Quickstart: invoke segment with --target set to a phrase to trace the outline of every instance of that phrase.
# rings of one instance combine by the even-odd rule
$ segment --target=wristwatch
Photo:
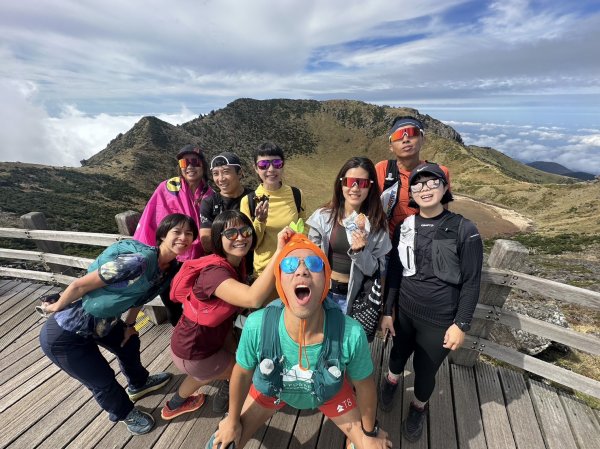
[[[471,328],[471,327],[470,323],[466,322],[462,322],[454,321],[454,323],[460,330],[464,332],[468,332]]]
[[[131,323],[128,323],[124,322],[124,326],[127,328],[134,328],[136,323],[135,322],[130,324]]]
[[[361,420],[361,427],[364,434],[369,437],[375,437],[378,435],[379,431],[378,421],[376,418],[372,431],[366,431]]]

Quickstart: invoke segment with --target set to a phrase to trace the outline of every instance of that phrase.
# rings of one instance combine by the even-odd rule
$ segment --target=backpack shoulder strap
[[[261,338],[261,359],[268,358],[273,360],[280,359],[282,355],[279,333],[279,321],[283,308],[283,303],[279,300],[274,301],[266,307],[265,307],[262,321]]]
[[[253,190],[246,195],[248,199],[248,203],[251,220],[254,220],[255,216],[256,202],[254,201],[255,195],[255,190]]]
[[[302,207],[302,198],[300,189],[296,187],[292,186],[291,187],[293,196],[296,207],[298,213],[302,212],[304,210]]]
[[[390,159],[387,161],[386,172],[386,177],[384,180],[383,192],[397,182],[400,182],[398,168],[396,159]]]
[[[325,365],[328,360],[340,360],[342,353],[342,343],[345,330],[345,317],[337,305],[330,303],[330,305],[327,299],[324,304],[326,315],[325,335],[324,342],[319,359],[319,364]]]

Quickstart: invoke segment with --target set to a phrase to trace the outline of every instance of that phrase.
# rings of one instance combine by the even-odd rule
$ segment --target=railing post
[[[488,266],[492,268],[506,269],[515,271],[519,271],[525,263],[528,252],[527,248],[515,241],[500,239],[496,241],[488,259]],[[492,284],[482,284],[480,294],[479,303],[502,308],[511,290],[511,287]],[[477,361],[479,357],[479,352],[475,350],[464,347],[451,354],[450,358],[452,363],[469,366],[473,366]],[[478,319],[473,321],[469,335],[486,339],[490,332],[494,322],[486,320],[480,320]]]
[[[140,219],[141,213],[129,210],[115,215],[115,219],[117,224],[119,234],[131,236],[135,233],[135,230]]]
[[[115,219],[117,224],[119,234],[128,236],[132,236],[134,233],[140,218],[141,214],[137,212],[129,210],[115,215]],[[167,321],[167,315],[165,307],[159,306],[153,306],[145,305],[144,308],[145,313],[154,324],[160,324]]]
[[[41,212],[31,212],[20,217],[23,228],[31,230],[49,230],[48,224],[45,215]],[[42,252],[47,253],[64,255],[64,252],[61,243],[50,241],[34,240],[38,249]],[[58,264],[46,263],[47,267],[53,272],[70,276],[77,276],[77,273],[70,267],[66,267]]]

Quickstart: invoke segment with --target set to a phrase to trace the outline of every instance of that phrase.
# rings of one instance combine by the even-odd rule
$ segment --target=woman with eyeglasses
[[[375,167],[372,161],[365,157],[353,157],[343,165],[335,179],[332,199],[321,208],[315,211],[306,223],[310,226],[309,238],[322,249],[328,258],[332,269],[330,290],[328,296],[346,313],[352,309],[353,301],[359,293],[365,276],[373,276],[378,269],[383,270],[385,262],[385,257],[391,248],[390,240],[387,229],[386,219],[379,197]]]
[[[198,410],[205,402],[205,394],[194,394],[200,387],[216,380],[228,380],[235,362],[236,341],[233,335],[233,317],[243,308],[260,308],[274,289],[275,281],[273,270],[275,259],[268,263],[263,272],[250,287],[243,282],[246,277],[244,259],[248,252],[253,250],[256,242],[256,234],[249,219],[239,211],[232,210],[220,213],[213,222],[211,229],[212,246],[214,253],[196,260],[185,262],[173,281],[171,292],[172,297],[183,302],[183,315],[175,327],[171,340],[171,352],[175,366],[186,375],[178,390],[161,410],[162,419],[170,420],[180,415]],[[213,412],[222,413],[228,409],[228,387],[220,389],[213,401]],[[285,226],[277,235],[277,245],[274,255],[279,253],[294,232]]]
[[[386,290],[384,296],[384,316],[381,323],[382,330],[393,335],[393,346],[389,360],[389,371],[382,379],[379,391],[379,407],[386,412],[392,409],[394,397],[407,360],[413,353],[414,377],[414,394],[407,416],[401,427],[402,433],[408,441],[416,441],[421,437],[426,416],[428,401],[434,389],[436,373],[449,352],[457,349],[462,345],[478,300],[483,256],[483,246],[479,232],[472,222],[443,208],[452,199],[445,171],[439,165],[432,163],[421,163],[411,172],[408,183],[410,191],[411,207],[418,207],[418,214],[409,216],[395,229],[386,280]]]
[[[255,191],[242,199],[240,209],[245,215],[251,219],[257,236],[256,247],[254,253],[254,270],[256,276],[261,274],[271,259],[277,246],[277,233],[292,222],[296,222],[299,218],[306,219],[304,203],[300,189],[283,184],[283,171],[285,160],[283,150],[274,143],[267,142],[259,146],[254,152],[254,158],[255,170],[260,179],[261,183]]]
[[[203,198],[210,196],[214,193],[208,183],[208,165],[202,150],[196,146],[189,144],[183,147],[177,154],[179,175],[161,182],[158,186],[145,207],[134,234],[134,239],[146,244],[152,244],[158,223],[168,214],[181,213],[191,217],[199,228],[200,224],[200,204]],[[181,305],[174,303],[170,300],[168,290],[161,295],[161,299],[166,308],[169,321],[175,326],[181,315]],[[186,252],[178,256],[177,260],[181,262],[205,255],[199,238],[192,243]]]

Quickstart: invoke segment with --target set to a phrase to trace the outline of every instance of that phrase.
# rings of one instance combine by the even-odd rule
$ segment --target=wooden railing
[[[491,341],[487,338],[493,326],[500,324],[525,331],[588,353],[600,356],[600,338],[582,333],[504,309],[504,303],[512,288],[600,311],[600,293],[544,279],[519,272],[528,253],[527,249],[517,242],[497,239],[488,259],[488,266],[483,267],[481,295],[475,312],[471,330],[462,349],[451,354],[452,362],[464,365],[474,365],[481,353],[596,398],[600,398],[600,382],[567,370]],[[0,228],[0,237],[41,241],[64,242],[102,246],[107,246],[119,240],[131,238],[122,234],[105,234],[7,228]],[[80,268],[85,268],[91,263],[92,259],[37,251],[12,250],[0,248],[0,258],[37,261],[47,265]],[[12,268],[0,266],[0,276],[39,280],[67,286],[75,277],[64,274]],[[160,306],[158,299],[149,305]]]

